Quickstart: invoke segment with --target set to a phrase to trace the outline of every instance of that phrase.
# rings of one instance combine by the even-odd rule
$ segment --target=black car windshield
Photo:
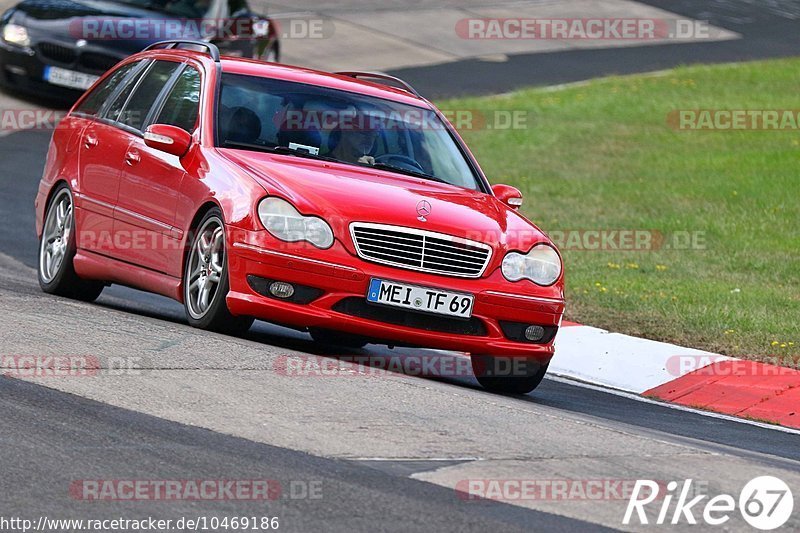
[[[481,191],[481,183],[449,130],[433,110],[355,93],[281,80],[226,73],[223,77],[217,119],[219,147],[273,152],[335,161],[341,163],[371,167]]]

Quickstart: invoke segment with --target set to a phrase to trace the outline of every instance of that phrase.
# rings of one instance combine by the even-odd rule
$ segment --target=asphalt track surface
[[[502,93],[523,87],[570,83],[608,75],[619,75],[662,70],[682,65],[720,63],[795,56],[800,55],[800,34],[797,30],[800,17],[800,3],[796,0],[774,1],[730,0],[640,0],[640,4],[647,4],[691,19],[707,21],[712,25],[742,34],[741,39],[712,42],[677,43],[601,49],[575,50],[509,55],[507,61],[500,62],[470,59],[439,65],[398,69],[389,72],[408,81],[421,93],[434,98]]]
[[[600,525],[560,514],[575,514],[559,509],[555,514],[496,502],[462,503],[447,486],[450,480],[409,479],[445,465],[460,465],[458,458],[442,463],[427,457],[373,461],[322,457],[325,448],[307,449],[303,445],[273,446],[221,433],[237,434],[235,428],[214,432],[135,412],[146,408],[121,409],[82,397],[108,398],[76,389],[74,395],[0,377],[0,438],[4,450],[0,457],[0,507],[6,515],[97,518],[112,516],[136,517],[227,516],[253,513],[259,504],[247,502],[162,502],[153,504],[105,502],[89,506],[70,498],[64,488],[77,479],[217,479],[259,478],[297,480],[311,479],[326,484],[325,500],[282,500],[268,503],[269,514],[280,516],[287,530],[306,531],[317,528],[346,531],[405,530],[592,530]],[[770,470],[783,478],[800,471],[800,435],[674,409],[550,379],[533,394],[525,397],[497,397],[481,392],[472,379],[430,379],[411,376],[409,380],[457,394],[479,395],[485,406],[502,401],[506,409],[544,409],[579,424],[591,423],[611,432],[629,434],[653,443],[668,442],[702,452],[707,478],[724,486],[731,474],[728,466],[713,466],[720,454],[730,460],[744,461],[754,476]],[[0,158],[4,163],[0,201],[3,220],[15,222],[0,234],[0,249],[29,267],[35,266],[36,246],[31,205],[49,136],[42,132],[21,132],[5,138],[0,146]],[[120,287],[112,287],[90,308],[118,314],[126,325],[102,327],[103,337],[137,343],[137,335],[151,336],[154,320],[185,329],[182,307],[173,301]],[[257,323],[245,339],[272,350],[331,355],[341,352],[314,345],[306,335]],[[4,316],[4,352],[20,345],[17,338],[32,339],[26,346],[39,347],[59,341],[60,327],[41,332],[38,342],[35,334],[10,334],[24,326]],[[67,302],[38,294],[31,267],[21,285],[8,282],[7,294],[36,300],[42,316]],[[448,420],[448,411],[429,407],[425,398],[407,415],[411,420],[425,415],[435,424]],[[532,412],[529,418],[543,442],[555,440],[557,448],[574,444],[561,443]],[[674,470],[674,478],[689,477],[701,467],[688,464]],[[648,473],[648,457],[640,457],[635,464],[640,476]],[[387,389],[385,400],[406,402],[405,394]],[[96,335],[90,320],[79,320],[87,326],[79,329],[82,335]],[[516,423],[491,420],[505,431],[516,431]],[[222,376],[230,359],[221,357],[218,366]],[[387,350],[371,346],[366,353],[381,355]],[[469,435],[471,421],[467,413],[462,431]],[[613,517],[599,521],[609,527],[615,524]],[[110,386],[124,396],[124,384]],[[618,468],[619,476],[630,476],[628,469]],[[401,418],[391,422],[403,426],[409,422]],[[83,344],[67,331],[65,338]],[[460,435],[453,435],[455,449]],[[504,416],[501,408],[493,417]],[[533,439],[531,450],[540,445]],[[215,374],[211,386],[219,381]]]
[[[451,531],[488,530],[585,531],[621,526],[619,513],[596,501],[572,508],[545,503],[461,502],[452,489],[453,479],[528,476],[587,478],[613,473],[620,478],[658,476],[662,479],[706,478],[713,485],[733,493],[743,481],[769,472],[791,482],[800,476],[800,435],[646,402],[564,381],[548,380],[530,396],[506,397],[485,393],[469,378],[433,379],[405,375],[366,386],[321,383],[309,391],[298,382],[297,397],[254,389],[251,380],[236,373],[247,350],[264,351],[264,361],[280,353],[335,355],[337,351],[313,344],[308,336],[259,323],[242,339],[225,338],[186,328],[182,306],[167,299],[113,286],[93,305],[77,304],[39,294],[32,271],[37,257],[32,204],[50,133],[27,131],[0,139],[0,212],[5,228],[0,234],[0,254],[14,259],[0,270],[2,300],[22,313],[20,319],[0,301],[1,353],[27,353],[81,345],[81,335],[95,335],[111,346],[137,345],[137,338],[176,332],[166,345],[187,339],[220,349],[220,356],[193,368],[183,360],[192,354],[176,350],[141,380],[36,384],[0,377],[0,511],[4,516],[81,518],[276,515],[285,530],[390,531]],[[564,53],[511,58],[505,63],[463,62],[400,72],[427,94],[456,94],[465,82],[475,92],[505,91],[517,86],[574,81],[602,74],[660,69],[680,63],[724,61],[798,54],[800,39],[786,17],[764,10],[741,12],[747,2],[714,2],[715,12],[707,12],[708,2],[645,2],[743,33],[743,41]],[[92,505],[72,499],[65,488],[77,479],[260,479],[315,480],[326,486],[323,500],[282,498],[265,506],[247,502],[104,502]],[[268,401],[303,404],[308,421],[290,433],[296,411],[264,418],[271,428],[260,433],[246,426],[263,423],[254,414]],[[395,436],[410,453],[385,453],[393,447],[357,437],[374,420],[378,435]],[[192,398],[208,417],[192,417],[189,397],[218,384],[229,395],[211,402]],[[311,392],[319,395],[318,405],[350,414],[333,427],[309,415],[316,400]],[[176,415],[152,405],[153,398],[135,398],[136,388],[147,388],[153,394],[171,395]],[[378,405],[404,405],[393,417],[378,411],[364,415],[371,401]],[[331,439],[320,445],[315,434],[328,431]],[[81,321],[63,329],[53,320]],[[383,355],[386,349],[370,346],[365,353]],[[480,429],[484,425],[497,431],[494,440]],[[258,378],[273,384],[265,366]],[[624,452],[617,456],[605,449],[618,445]],[[444,444],[424,431],[439,431]],[[516,434],[527,436],[527,443],[514,443]],[[744,530],[740,521],[731,523],[731,530]],[[359,407],[364,420],[347,410]],[[508,456],[497,451],[507,446]]]

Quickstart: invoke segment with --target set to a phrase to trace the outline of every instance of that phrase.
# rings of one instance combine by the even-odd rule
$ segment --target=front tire
[[[183,296],[187,319],[190,325],[196,328],[234,335],[245,333],[253,324],[254,318],[231,315],[227,306],[226,297],[230,289],[228,270],[224,225],[219,208],[212,208],[202,219],[191,245],[186,263],[183,284]]]
[[[104,283],[81,279],[74,270],[73,260],[77,251],[73,196],[69,187],[62,183],[55,190],[46,210],[38,254],[38,279],[41,289],[47,293],[89,302],[96,300],[104,289]]]
[[[498,358],[480,355],[471,356],[473,372],[479,383],[489,391],[508,394],[526,394],[531,392],[539,386],[546,374],[549,364],[543,364],[531,359],[503,359],[504,363],[508,361],[511,366],[499,364]]]
[[[310,333],[315,342],[322,344],[357,349],[363,348],[369,343],[366,339],[357,336],[326,329],[316,328],[311,328]]]

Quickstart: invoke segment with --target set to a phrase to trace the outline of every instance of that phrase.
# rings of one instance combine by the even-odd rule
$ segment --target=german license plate
[[[449,291],[406,284],[387,280],[372,278],[367,295],[368,302],[417,311],[463,318],[471,318],[474,301],[474,296],[470,294]]]
[[[98,79],[98,76],[52,66],[46,66],[44,72],[44,79],[52,84],[75,89],[86,90]]]

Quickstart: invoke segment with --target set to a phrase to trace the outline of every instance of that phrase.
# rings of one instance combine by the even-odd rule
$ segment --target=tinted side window
[[[166,100],[162,110],[155,122],[180,127],[191,133],[195,128],[199,112],[201,77],[198,71],[192,67],[187,67],[181,74]]]
[[[141,130],[150,109],[174,72],[180,65],[179,63],[164,61],[156,61],[147,71],[119,117],[120,122],[137,130]]]
[[[134,67],[138,66],[141,62],[134,62],[126,65],[118,69],[93,90],[80,105],[75,111],[83,113],[94,117],[117,86],[128,74]]]
[[[121,90],[108,108],[105,114],[106,118],[114,121],[118,120],[121,111],[137,82],[148,69],[144,69],[143,71],[140,71],[132,77],[127,80],[125,87]]]

